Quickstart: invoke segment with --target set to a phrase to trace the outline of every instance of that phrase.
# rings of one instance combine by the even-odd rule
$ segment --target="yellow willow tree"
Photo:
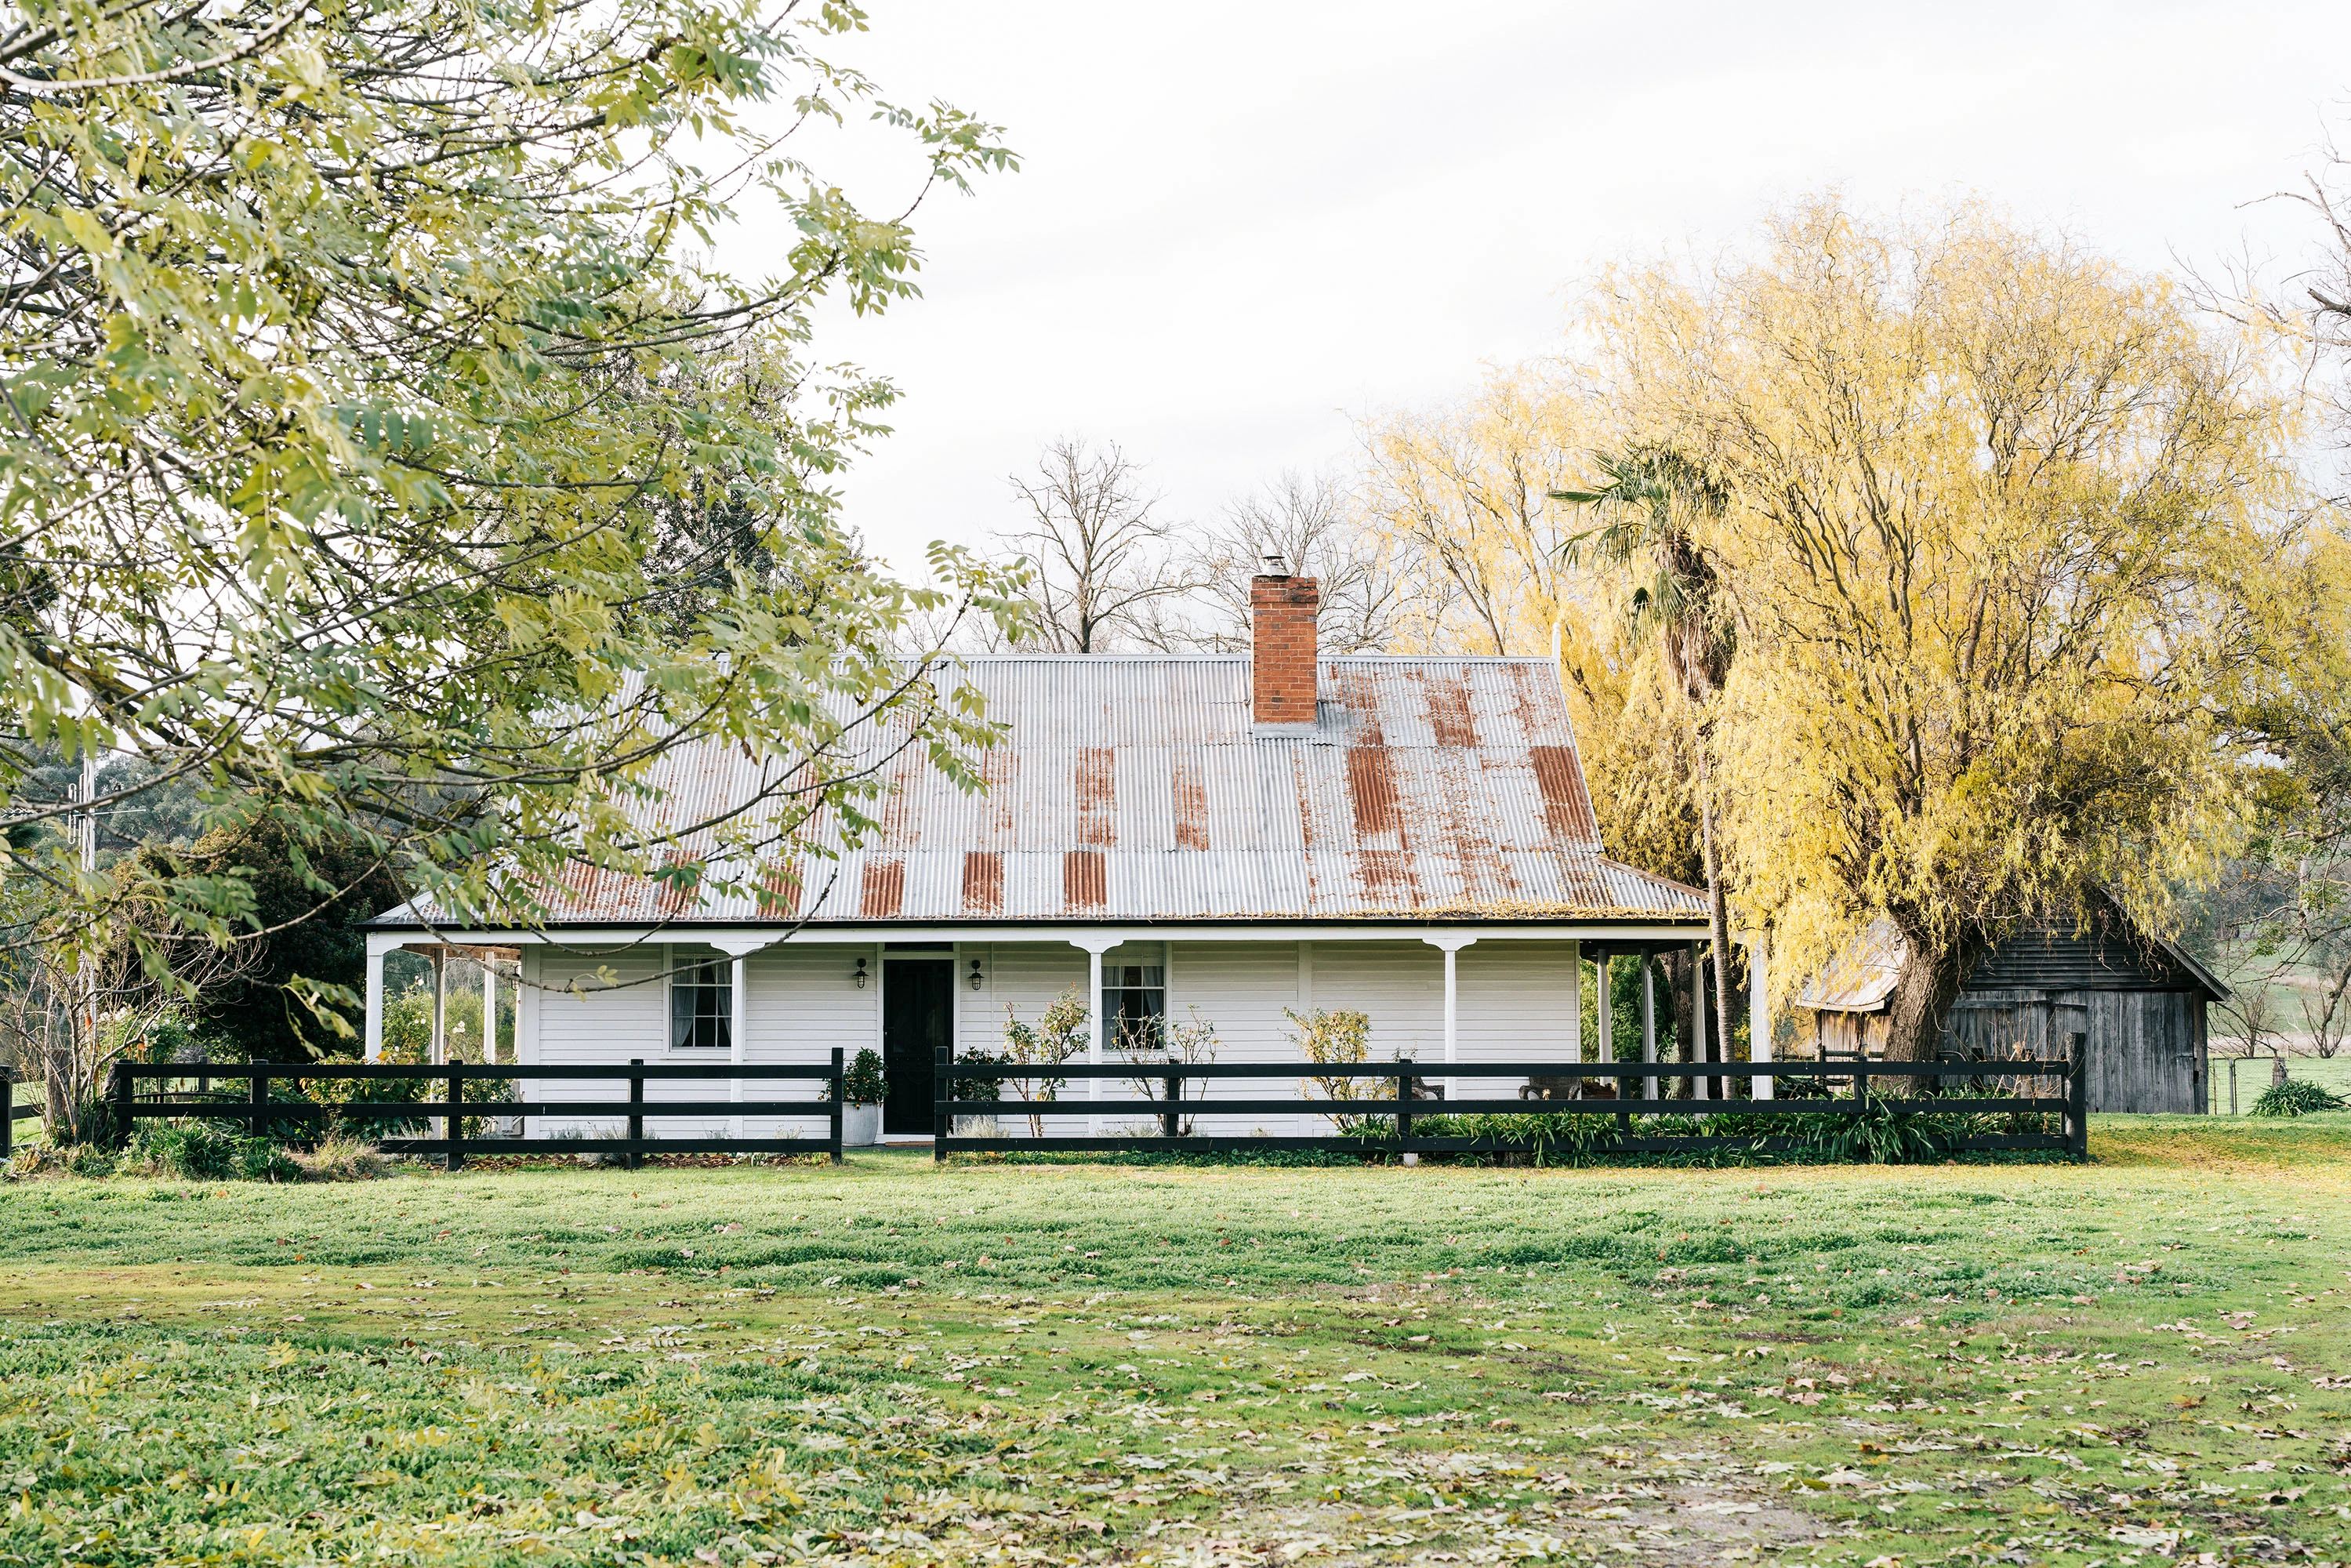
[[[1740,647],[1712,722],[1713,778],[1743,917],[1775,928],[1791,979],[1878,912],[1900,927],[1909,954],[1891,1001],[1891,1057],[1929,1058],[1968,966],[2022,918],[2078,913],[2095,886],[2161,930],[2176,887],[2202,874],[2232,836],[2245,793],[2242,744],[2218,716],[2213,695],[2243,677],[2272,562],[2287,553],[2286,408],[2250,349],[2203,331],[2169,286],[1970,205],[1927,222],[1875,224],[1823,199],[1771,221],[1758,251],[1700,269],[1664,267],[1612,278],[1591,308],[1592,373],[1637,438],[1686,453],[1727,489],[1721,515],[1698,522],[1732,601]]]
[[[1365,423],[1364,468],[1356,497],[1366,530],[1381,542],[1408,582],[1409,609],[1400,617],[1399,650],[1485,654],[1531,653],[1549,646],[1552,623],[1574,594],[1570,574],[1557,556],[1573,515],[1549,499],[1550,492],[1577,477],[1590,441],[1579,404],[1553,377],[1533,367],[1496,372],[1463,402],[1444,409],[1393,413]]]
[[[1525,654],[1547,649],[1559,632],[1561,665],[1596,813],[1613,854],[1654,873],[1693,883],[1703,876],[1695,791],[1695,734],[1651,638],[1624,614],[1621,572],[1595,568],[1564,549],[1592,518],[1555,493],[1589,478],[1594,450],[1623,438],[1583,382],[1555,363],[1494,371],[1468,398],[1447,407],[1392,412],[1364,426],[1364,458],[1353,499],[1359,519],[1405,587],[1394,644],[1399,651]]]

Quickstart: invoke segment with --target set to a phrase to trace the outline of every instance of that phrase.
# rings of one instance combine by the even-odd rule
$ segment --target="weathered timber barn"
[[[2033,922],[1998,946],[1969,972],[1946,1025],[1940,1053],[1949,1061],[2064,1057],[2075,1033],[2086,1036],[2089,1110],[2137,1113],[2201,1113],[2208,1108],[2207,1006],[2230,995],[2221,982],[2176,945],[2147,936],[2109,902],[2100,899],[2085,919]],[[1793,1005],[1812,1016],[1812,1051],[1821,1058],[1884,1055],[1888,1005],[1907,949],[1892,922],[1880,918],[1799,993]]]

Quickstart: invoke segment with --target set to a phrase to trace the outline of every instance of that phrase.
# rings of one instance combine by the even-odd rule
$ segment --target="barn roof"
[[[2149,936],[2103,894],[2093,895],[2088,920],[2046,919],[2029,922],[1979,960],[1962,983],[1962,993],[1997,990],[2202,991],[2210,1000],[2227,1000],[2230,989],[2177,943]],[[1793,1005],[1819,1011],[1873,1013],[1886,1004],[1907,955],[1907,944],[1891,920],[1880,916],[1799,991]]]
[[[964,793],[910,749],[891,764],[880,832],[833,858],[806,857],[778,904],[709,898],[689,912],[664,904],[664,891],[640,878],[586,873],[551,915],[557,925],[1010,922],[1417,918],[1703,920],[1707,906],[1698,891],[1606,859],[1555,668],[1543,658],[1323,657],[1312,732],[1268,735],[1252,724],[1249,655],[974,656],[965,667],[1007,737],[979,759],[985,792]],[[747,793],[755,766],[723,746],[681,751],[657,780],[673,819],[691,820]],[[406,910],[382,923],[414,922]]]

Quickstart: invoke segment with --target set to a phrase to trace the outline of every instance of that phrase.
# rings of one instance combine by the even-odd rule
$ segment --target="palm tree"
[[[1664,664],[1679,694],[1696,710],[1698,798],[1714,958],[1717,1048],[1727,1061],[1731,1023],[1728,913],[1719,862],[1708,763],[1712,726],[1711,701],[1723,687],[1736,647],[1720,575],[1693,530],[1695,521],[1721,517],[1729,507],[1729,488],[1696,461],[1669,445],[1643,444],[1616,454],[1593,455],[1602,480],[1588,488],[1551,492],[1551,498],[1597,509],[1601,526],[1569,538],[1558,551],[1571,566],[1591,561],[1630,571],[1648,569],[1626,604],[1626,630],[1635,640],[1656,635]]]

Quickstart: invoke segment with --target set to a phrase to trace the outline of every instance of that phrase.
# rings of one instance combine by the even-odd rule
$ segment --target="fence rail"
[[[935,1062],[935,1156],[977,1152],[1320,1150],[1336,1152],[1460,1153],[1524,1151],[1528,1144],[1508,1136],[1415,1135],[1413,1124],[1430,1115],[1580,1116],[1614,1119],[1614,1135],[1589,1152],[1658,1153],[1742,1147],[1777,1153],[1802,1142],[1792,1136],[1744,1133],[1666,1134],[1633,1127],[1634,1116],[1847,1117],[1857,1121],[1885,1108],[1870,1097],[1873,1081],[2056,1080],[2064,1092],[2053,1095],[1946,1093],[1938,1082],[1897,1109],[1938,1113],[2059,1116],[2061,1133],[1969,1134],[1952,1145],[1962,1151],[2053,1150],[2086,1159],[2086,1078],[2079,1048],[2070,1060],[1967,1062],[1797,1061],[1759,1063],[1518,1062],[1325,1064],[1306,1062],[1201,1064],[1148,1061],[1044,1064],[961,1061],[941,1049]],[[1639,1082],[1646,1089],[1641,1098],[1596,1095],[1563,1099],[1430,1098],[1421,1087],[1447,1080],[1496,1078]],[[1343,1133],[1312,1135],[1186,1134],[1179,1125],[1186,1118],[1226,1114],[1376,1118],[1395,1130],[1375,1142]],[[960,1118],[1047,1117],[1153,1117],[1160,1131],[1014,1136],[956,1135],[953,1127]],[[1784,1099],[1667,1099],[1657,1093],[1658,1083],[1677,1080],[1807,1080],[1850,1084],[1846,1094]],[[1353,1098],[1272,1094],[1229,1099],[1184,1098],[1186,1083],[1252,1080],[1353,1080],[1386,1092]],[[1016,1081],[1110,1081],[1165,1087],[1162,1095],[1123,1099],[1003,1099],[1001,1084]],[[996,1083],[997,1097],[967,1096],[962,1085]]]
[[[117,1145],[127,1145],[137,1119],[198,1117],[241,1122],[256,1136],[276,1124],[344,1120],[442,1123],[439,1137],[397,1135],[373,1140],[385,1154],[441,1156],[453,1171],[469,1155],[555,1153],[618,1155],[636,1169],[646,1154],[827,1154],[836,1165],[842,1158],[843,1050],[835,1047],[827,1064],[647,1063],[633,1059],[626,1066],[253,1062],[163,1065],[116,1064],[110,1078],[108,1096]],[[827,1128],[824,1140],[694,1135],[648,1137],[645,1122],[683,1116],[822,1119]],[[823,1101],[709,1099],[646,1101],[648,1082],[817,1082],[828,1087]],[[616,1139],[464,1135],[468,1117],[507,1121],[625,1114],[628,1135]],[[433,1100],[353,1100],[330,1103],[271,1099],[270,1085],[335,1080],[438,1084],[443,1096]],[[628,1085],[624,1100],[465,1100],[465,1084],[527,1081],[619,1082]],[[243,1098],[169,1092],[161,1086],[183,1081],[244,1082]],[[158,1087],[143,1096],[138,1091],[142,1082]]]

